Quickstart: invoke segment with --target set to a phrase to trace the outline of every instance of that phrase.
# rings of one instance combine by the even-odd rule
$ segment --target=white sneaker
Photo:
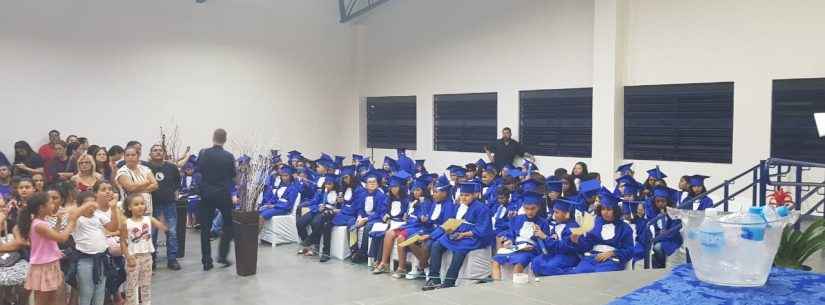
[[[420,270],[416,270],[414,271],[408,272],[405,277],[406,279],[410,280],[414,280],[418,279],[422,274],[423,276],[423,272],[419,271]]]

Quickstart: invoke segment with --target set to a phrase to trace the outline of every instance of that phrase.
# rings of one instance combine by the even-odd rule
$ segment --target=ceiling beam
[[[340,23],[346,23],[369,11],[382,4],[390,0],[339,0]]]

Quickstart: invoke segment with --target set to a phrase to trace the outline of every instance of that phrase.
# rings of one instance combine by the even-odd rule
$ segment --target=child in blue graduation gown
[[[431,208],[432,202],[431,197],[426,191],[431,180],[431,176],[422,176],[422,178],[416,179],[413,183],[411,201],[406,216],[406,222],[398,228],[392,229],[385,232],[383,240],[383,248],[381,252],[381,258],[380,262],[373,272],[375,274],[387,272],[390,261],[392,248],[397,243],[404,242],[409,236],[417,234],[429,226],[429,218],[426,214]],[[406,247],[397,247],[398,261],[398,269],[391,275],[395,278],[400,278],[405,276],[407,272],[406,267]],[[392,187],[390,197],[392,197]]]
[[[680,248],[683,242],[682,237],[679,231],[681,228],[681,221],[669,217],[665,211],[668,208],[673,208],[672,195],[675,191],[666,187],[655,187],[652,198],[647,202],[646,215],[647,220],[643,231],[637,233],[641,236],[636,248],[641,248],[642,255],[646,255],[647,251],[652,251],[651,264],[652,268],[664,268],[667,257],[671,255]]]
[[[618,177],[629,176],[631,178],[633,178],[634,174],[634,172],[632,168],[633,163],[628,163],[622,165],[617,168],[616,172]],[[622,197],[621,185],[622,186],[623,185],[623,181],[619,181],[617,177],[617,183],[613,191],[614,195],[619,196],[617,197]]]
[[[509,210],[511,195],[510,191],[506,188],[502,187],[498,189],[497,204],[494,208],[489,210],[492,214],[491,219],[496,239],[496,243],[495,245],[496,249],[500,248],[505,239],[505,234],[510,228]]]
[[[702,210],[713,207],[714,203],[713,200],[706,196],[704,196],[699,199],[695,199],[697,196],[707,191],[704,185],[704,180],[709,176],[698,175],[694,175],[689,177],[688,182],[690,189],[687,197],[685,201],[681,202],[680,208],[695,210]]]
[[[439,227],[448,219],[455,218],[456,212],[456,206],[452,200],[450,191],[452,187],[449,180],[446,176],[442,175],[433,184],[432,201],[422,209],[421,213],[417,218],[416,222],[420,230],[416,233],[407,234],[410,236],[417,234],[421,236],[421,241],[407,247],[415,255],[419,263],[418,270],[425,270],[429,264],[430,246],[433,241],[437,241],[445,232]],[[406,279],[416,279],[422,275],[421,271],[407,273]]]
[[[640,200],[644,200],[651,196],[653,191],[653,188],[658,185],[666,184],[664,180],[667,176],[664,172],[663,173],[658,165],[656,167],[647,171],[648,175],[647,179],[643,182],[643,188],[640,192],[639,197]]]
[[[301,198],[300,193],[303,184],[293,180],[294,169],[289,166],[284,166],[279,169],[279,173],[281,184],[277,186],[265,187],[262,201],[258,209],[261,216],[265,219],[270,219],[274,216],[281,215],[288,215],[292,213],[294,205],[299,203]]]
[[[501,265],[513,265],[513,273],[523,273],[524,270],[537,255],[541,254],[541,248],[545,245],[543,240],[538,237],[542,236],[545,237],[550,233],[549,224],[546,218],[540,217],[539,213],[539,205],[543,198],[543,194],[536,193],[532,192],[525,193],[522,199],[525,214],[516,216],[511,222],[509,230],[504,234],[505,241],[499,249],[499,253],[493,257],[492,267],[492,278],[495,280],[501,280]],[[516,252],[511,248],[518,247]],[[502,248],[507,253],[502,253]]]
[[[403,225],[409,204],[409,198],[407,188],[407,181],[411,176],[403,170],[393,175],[389,180],[389,191],[385,199],[381,204],[378,210],[383,211],[383,215],[376,223],[386,224],[387,228],[380,230],[373,228],[369,234],[372,240],[370,247],[370,256],[378,263],[373,270],[373,274],[378,274],[388,272],[388,259],[386,264],[382,264],[382,258],[384,255],[384,240],[387,231],[390,231]]]
[[[187,227],[193,227],[197,225],[197,206],[200,201],[199,188],[201,180],[201,174],[194,171],[195,164],[191,162],[187,162],[183,167],[183,175],[181,178],[181,185],[180,194],[181,198],[185,199],[187,203]]]
[[[568,274],[579,264],[580,260],[578,250],[570,239],[571,229],[580,227],[571,216],[571,209],[578,203],[563,199],[558,199],[554,201],[553,210],[553,220],[550,225],[550,233],[546,236],[539,236],[543,241],[544,248],[542,249],[542,254],[534,258],[531,263],[531,267],[535,276],[548,276]]]
[[[297,231],[300,238],[303,249],[298,252],[298,254],[303,254],[307,256],[314,256],[319,248],[320,238],[323,231],[312,230],[312,235],[308,234],[308,229],[317,217],[321,217],[321,212],[327,210],[334,209],[338,200],[338,195],[336,182],[337,178],[334,174],[326,174],[324,177],[324,182],[321,189],[318,190],[311,200],[301,205],[304,210],[296,221]]]
[[[595,206],[596,198],[602,188],[600,181],[594,179],[588,180],[580,182],[580,190],[576,200],[579,204],[574,206],[574,218],[577,223],[581,223],[582,218],[584,214],[588,214],[595,215]]]
[[[573,273],[582,273],[615,271],[624,270],[627,262],[632,258],[633,250],[633,233],[631,227],[622,220],[622,211],[618,203],[620,199],[604,188],[599,195],[599,204],[596,209],[595,225],[593,230],[581,236],[575,234],[571,235],[571,239],[582,255],[580,263],[574,268]]]
[[[433,242],[430,249],[430,278],[422,289],[429,290],[454,286],[457,276],[466,256],[470,251],[483,248],[488,246],[493,234],[489,213],[485,205],[477,200],[482,187],[478,183],[469,182],[460,184],[460,205],[457,206],[455,218],[464,222],[454,232],[446,232]],[[442,255],[449,250],[453,255],[443,284],[440,277],[440,272],[442,261]]]
[[[383,218],[386,214],[387,198],[384,192],[379,189],[379,185],[378,178],[380,174],[375,171],[373,171],[365,175],[365,187],[361,193],[354,200],[359,201],[354,205],[359,207],[355,228],[364,228],[361,240],[360,247],[354,249],[352,260],[358,263],[365,262],[369,253],[369,243],[370,233],[374,224],[379,222],[383,222]]]

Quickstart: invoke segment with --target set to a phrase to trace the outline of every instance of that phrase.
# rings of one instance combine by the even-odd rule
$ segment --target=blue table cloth
[[[811,304],[821,305],[825,304],[825,275],[791,269],[773,268],[765,286],[753,288],[743,288],[719,286],[705,283],[700,281],[696,278],[690,265],[682,265],[673,269],[671,274],[647,286],[641,288],[610,303],[616,305],[641,304],[653,304],[657,305],[674,304],[708,305],[769,304]]]

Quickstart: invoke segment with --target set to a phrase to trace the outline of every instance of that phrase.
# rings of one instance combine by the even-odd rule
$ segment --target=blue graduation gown
[[[344,197],[344,201],[341,205],[340,210],[333,218],[332,223],[335,226],[351,226],[355,225],[359,212],[363,207],[359,205],[363,203],[363,197],[367,194],[364,188],[355,188],[350,199]]]
[[[668,256],[674,253],[682,245],[683,241],[682,237],[679,231],[680,220],[673,219],[666,215],[660,217],[653,216],[647,218],[641,231],[637,231],[637,248],[641,248],[642,259],[647,248],[653,246],[649,243],[655,238],[659,239],[656,241],[661,247],[664,253]]]
[[[181,185],[180,192],[181,196],[187,200],[187,205],[190,209],[194,209],[200,201],[199,191],[199,187],[202,177],[200,173],[195,173],[191,176],[191,180],[187,184],[187,176],[183,176],[181,179]]]
[[[584,254],[580,262],[573,271],[575,273],[583,273],[613,271],[623,270],[627,262],[632,258],[633,252],[633,233],[631,227],[622,220],[618,219],[612,222],[606,222],[600,215],[595,220],[595,225],[592,231],[580,237],[577,247],[580,253]],[[611,248],[615,255],[611,258],[603,262],[596,262],[596,256],[603,248]]]
[[[391,196],[385,196],[384,207],[382,208],[389,217],[390,221],[403,222],[405,216],[408,212],[409,206],[409,197],[404,197],[399,200],[394,200],[389,197]]]
[[[510,226],[510,220],[508,216],[509,212],[508,205],[497,204],[495,208],[492,211],[492,215],[491,217],[493,224],[495,236],[504,236],[505,232],[509,230]]]
[[[694,210],[705,210],[705,209],[713,207],[713,203],[714,204],[713,200],[706,196],[701,199],[697,201],[692,202],[692,203],[689,207],[689,209]],[[684,200],[691,200],[691,198],[687,198]]]
[[[430,220],[428,216],[427,211],[432,209],[432,200],[425,198],[422,200],[416,200],[411,203],[408,211],[408,215],[406,223],[401,228],[407,231],[407,236],[411,236],[423,231],[430,225]]]
[[[441,245],[453,252],[467,252],[484,247],[488,245],[493,234],[491,223],[488,212],[484,204],[475,199],[469,206],[461,219],[465,222],[457,228],[454,233],[472,232],[474,236],[455,240],[451,240],[447,234],[440,237],[438,241]],[[462,209],[460,205],[456,205],[456,214]]]
[[[302,185],[298,182],[292,182],[273,189],[269,189],[265,188],[263,199],[259,207],[260,213],[265,219],[269,219],[274,216],[281,215],[287,215],[292,212],[293,206],[299,198]],[[264,208],[265,205],[270,205],[270,204],[274,206],[270,208]]]
[[[504,234],[503,237],[510,241],[515,245],[525,243],[533,245],[533,250],[529,251],[520,251],[509,254],[496,255],[492,258],[501,264],[508,264],[526,266],[532,261],[535,256],[541,254],[541,245],[544,245],[544,242],[533,236],[533,224],[537,224],[546,235],[550,233],[549,224],[547,220],[537,215],[536,217],[531,219],[524,215],[520,215],[511,220],[510,227]]]
[[[358,198],[362,203],[357,204],[360,208],[358,212],[360,217],[368,219],[368,227],[377,222],[381,222],[384,215],[388,213],[387,209],[387,201],[388,199],[384,192],[377,190],[371,193],[368,190],[364,189],[364,194]]]
[[[544,246],[543,253],[532,260],[531,267],[535,275],[540,276],[547,276],[569,274],[580,261],[577,245],[570,240],[571,230],[580,226],[572,219],[564,223],[551,223],[549,238],[544,241]]]
[[[424,226],[422,233],[430,235],[430,240],[437,240],[443,236],[445,232],[443,230],[440,226],[447,220],[455,217],[457,206],[449,197],[442,202],[437,202],[433,201],[426,213],[430,219],[429,226]]]

